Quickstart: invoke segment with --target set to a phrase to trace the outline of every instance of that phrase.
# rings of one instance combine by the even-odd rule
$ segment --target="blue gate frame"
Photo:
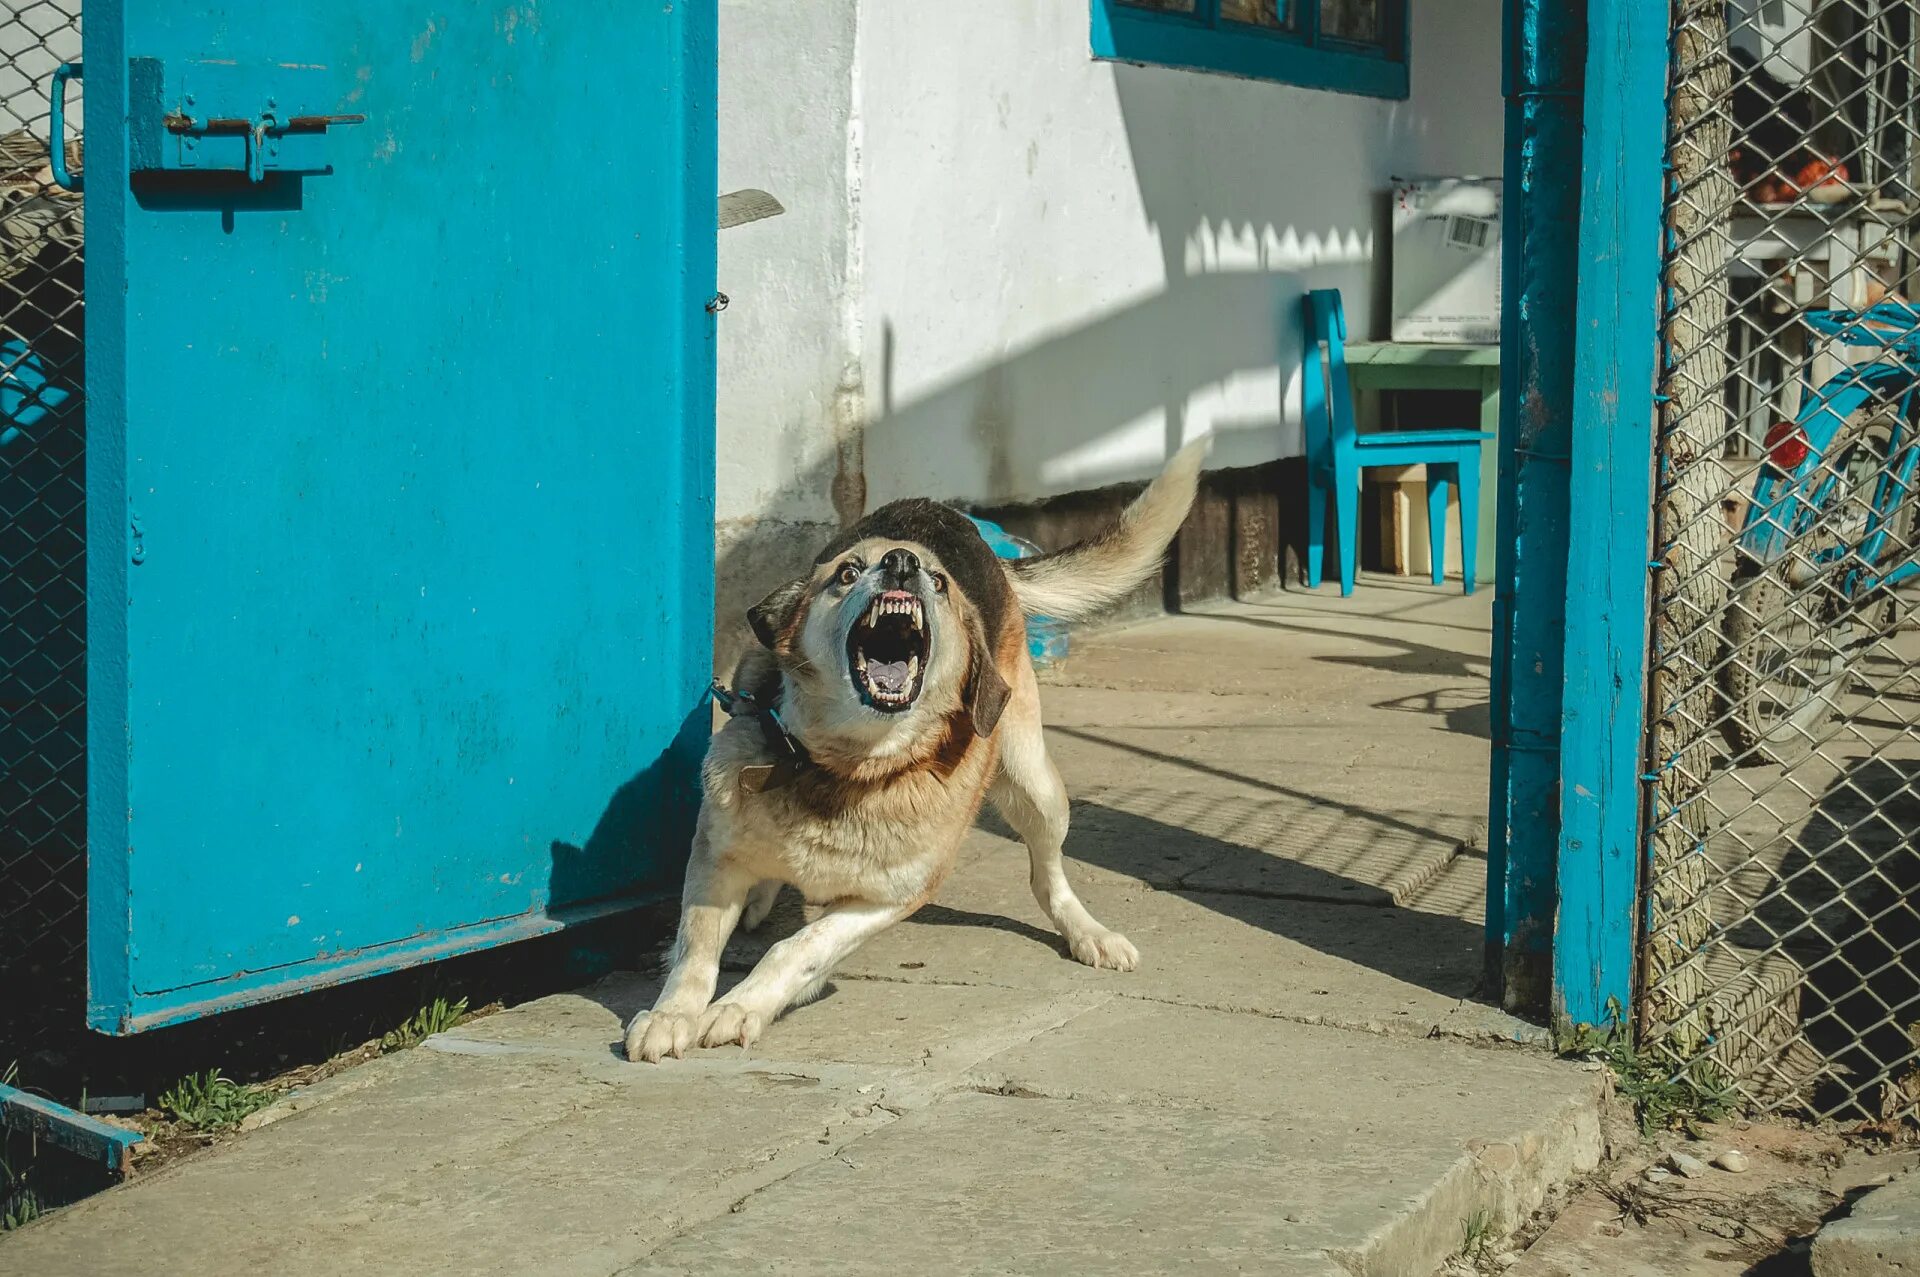
[[[1490,979],[1510,1008],[1550,1012],[1555,1028],[1625,1022],[1633,988],[1644,804],[1642,781],[1647,688],[1662,202],[1668,71],[1667,0],[1507,0],[1507,215],[1500,494],[1501,539],[1493,651],[1493,739],[1487,930]]]

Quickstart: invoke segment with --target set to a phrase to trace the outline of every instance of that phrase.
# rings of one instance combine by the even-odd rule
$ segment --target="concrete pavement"
[[[1142,970],[1098,973],[1069,961],[1026,890],[1025,853],[989,819],[936,904],[854,956],[820,1002],[789,1014],[755,1048],[711,1051],[656,1067],[629,1065],[614,1052],[622,1019],[651,998],[654,975],[634,972],[491,1016],[324,1082],[279,1109],[288,1115],[218,1150],[103,1194],[0,1241],[0,1271],[38,1274],[443,1273],[688,1273],[753,1266],[787,1272],[1427,1274],[1460,1245],[1468,1220],[1513,1225],[1557,1182],[1599,1161],[1602,1076],[1547,1057],[1538,1031],[1474,1000],[1481,964],[1488,600],[1376,579],[1350,600],[1299,593],[1077,641],[1075,659],[1043,689],[1056,759],[1076,800],[1070,874],[1090,909],[1141,947]],[[743,971],[766,939],[737,938],[728,966]],[[799,919],[789,898],[768,923],[773,935]]]

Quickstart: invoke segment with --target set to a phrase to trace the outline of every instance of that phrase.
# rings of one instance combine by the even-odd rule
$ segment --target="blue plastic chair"
[[[1305,299],[1306,333],[1303,404],[1309,478],[1307,583],[1317,589],[1323,581],[1326,503],[1331,489],[1338,529],[1342,597],[1353,592],[1358,551],[1358,486],[1364,468],[1424,464],[1427,472],[1428,522],[1433,584],[1443,583],[1446,522],[1450,486],[1459,486],[1464,592],[1472,594],[1477,547],[1480,449],[1491,433],[1457,429],[1357,432],[1345,360],[1346,323],[1339,290],[1312,290]]]

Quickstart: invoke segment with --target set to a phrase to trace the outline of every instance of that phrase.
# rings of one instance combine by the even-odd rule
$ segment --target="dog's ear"
[[[981,736],[992,736],[1010,695],[1011,689],[995,668],[990,650],[983,645],[976,645],[974,659],[965,690],[965,704],[975,732]]]
[[[749,623],[758,641],[769,650],[776,650],[780,636],[788,631],[805,596],[808,582],[803,576],[780,586],[747,611]]]

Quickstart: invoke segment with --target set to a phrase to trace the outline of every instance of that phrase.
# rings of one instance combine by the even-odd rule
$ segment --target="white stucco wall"
[[[1414,15],[1411,100],[1388,102],[1201,73],[1095,62],[1089,55],[1087,0],[979,0],[965,5],[869,0],[860,4],[862,331],[871,414],[864,456],[872,502],[915,493],[993,501],[1030,498],[1147,475],[1179,439],[1216,431],[1215,466],[1245,465],[1302,452],[1298,413],[1298,298],[1309,287],[1342,287],[1355,335],[1371,334],[1385,286],[1377,226],[1393,176],[1498,174],[1502,159],[1498,0],[1450,0],[1443,19],[1428,5]]]
[[[783,202],[785,214],[719,233],[717,283],[731,301],[718,320],[716,425],[716,671],[726,673],[745,642],[744,609],[768,590],[804,569],[832,529],[863,506],[861,443],[865,413],[859,353],[857,171],[858,120],[854,112],[857,0],[722,0],[720,7],[719,190],[763,189]]]
[[[717,514],[723,525],[745,518],[832,522],[836,517],[830,488],[837,437],[856,435],[860,420],[857,333],[857,227],[850,183],[857,0],[723,0],[720,6],[719,190],[754,188],[771,192],[788,210],[781,216],[724,231],[718,237],[718,285],[731,299],[718,324]]]
[[[1150,475],[1178,439],[1217,431],[1214,466],[1241,466],[1300,453],[1298,299],[1309,286],[1342,287],[1356,335],[1371,332],[1388,283],[1380,260],[1388,189],[1394,176],[1497,174],[1502,160],[1498,0],[1456,0],[1415,13],[1411,101],[1387,102],[1194,72],[1096,63],[1089,54],[1089,0],[721,0],[720,189],[765,188],[785,203],[786,215],[721,233],[718,283],[733,301],[719,323],[718,540],[722,662],[744,604],[803,567],[834,524],[904,494],[1008,502]]]

